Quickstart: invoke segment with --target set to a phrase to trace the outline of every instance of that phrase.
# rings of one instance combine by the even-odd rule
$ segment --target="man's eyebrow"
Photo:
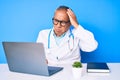
[[[65,21],[67,20],[61,20],[53,18],[54,19],[61,22],[69,22],[70,20]]]

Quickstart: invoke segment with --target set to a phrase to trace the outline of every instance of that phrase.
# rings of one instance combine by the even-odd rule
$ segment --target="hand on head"
[[[76,28],[78,27],[78,24],[77,19],[75,15],[71,9],[67,9],[67,13],[69,17],[71,24],[72,25]]]

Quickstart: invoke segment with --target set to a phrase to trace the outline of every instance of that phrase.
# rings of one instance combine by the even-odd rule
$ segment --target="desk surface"
[[[74,78],[72,74],[72,66],[67,64],[63,65],[60,65],[64,67],[65,68],[61,71],[49,77],[42,76],[38,75],[26,74],[13,72],[9,71],[8,66],[7,64],[0,64],[0,80],[77,80],[77,79]],[[109,73],[101,73],[103,74],[99,73],[98,74],[96,73],[87,73],[86,70],[86,64],[83,64],[83,68],[84,68],[83,70],[82,77],[79,79],[78,80],[120,80],[120,68],[119,70],[120,66],[120,63],[108,63],[108,65],[110,69],[111,72]]]

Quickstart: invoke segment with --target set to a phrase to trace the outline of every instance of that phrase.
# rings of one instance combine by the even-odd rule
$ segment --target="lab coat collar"
[[[65,42],[68,42],[70,33],[70,30],[68,30],[63,38],[62,42],[58,45],[60,46],[57,45],[54,37],[54,30],[52,29],[50,37],[50,40],[52,45],[49,45],[52,47],[53,44],[53,46],[58,47],[64,45]]]
[[[54,31],[55,30],[51,29],[50,40],[50,48],[57,47],[57,46],[54,36]]]

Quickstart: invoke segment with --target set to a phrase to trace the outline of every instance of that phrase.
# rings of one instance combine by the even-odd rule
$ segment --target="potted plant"
[[[80,78],[82,75],[82,63],[78,61],[75,61],[72,65],[72,69],[74,79],[75,78]]]

